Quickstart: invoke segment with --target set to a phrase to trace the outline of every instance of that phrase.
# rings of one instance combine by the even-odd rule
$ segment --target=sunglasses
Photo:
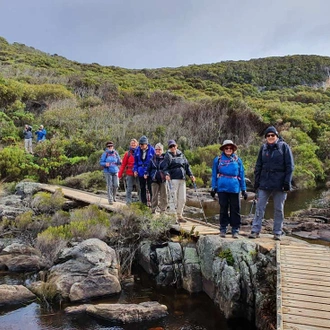
[[[233,148],[231,147],[225,147],[224,150],[233,150]]]
[[[170,145],[169,148],[177,147],[176,146],[176,145]]]
[[[162,149],[157,149],[159,148],[155,149],[156,151],[159,150],[160,151]]]
[[[113,145],[107,145],[107,147],[113,147]]]
[[[275,137],[275,134],[270,134],[266,135],[266,138],[271,137]]]

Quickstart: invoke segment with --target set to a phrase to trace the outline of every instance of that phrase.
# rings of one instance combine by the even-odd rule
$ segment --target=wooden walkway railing
[[[277,266],[278,270],[277,279],[277,330],[323,330],[330,329],[330,248],[319,245],[304,245],[297,243],[286,244],[283,242],[277,244]]]

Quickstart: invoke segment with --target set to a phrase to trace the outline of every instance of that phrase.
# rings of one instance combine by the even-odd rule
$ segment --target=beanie
[[[269,126],[265,131],[265,136],[266,138],[267,134],[272,133],[274,133],[278,138],[279,134],[275,127],[273,126]]]
[[[148,140],[146,136],[142,136],[139,141],[139,144],[148,144]]]

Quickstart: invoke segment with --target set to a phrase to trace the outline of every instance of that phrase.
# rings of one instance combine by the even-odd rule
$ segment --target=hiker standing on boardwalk
[[[164,160],[165,154],[163,151],[163,146],[160,142],[155,145],[155,155],[151,158],[148,167],[147,172],[144,176],[146,180],[149,176],[152,181],[151,185],[152,195],[152,199],[151,203],[152,213],[156,213],[157,208],[159,205],[160,212],[163,213],[166,211],[168,201],[167,200],[167,195],[166,182],[165,175],[163,171],[165,164]]]
[[[107,193],[109,205],[114,203],[112,202],[116,202],[116,194],[119,184],[118,176],[119,166],[121,164],[121,160],[119,155],[115,149],[114,150],[114,145],[112,141],[106,142],[106,148],[102,155],[101,154],[100,164],[104,169],[103,171],[106,182],[107,188]]]
[[[124,174],[125,174],[126,186],[126,204],[128,205],[132,203],[132,194],[134,184],[138,193],[138,195],[140,200],[140,186],[138,177],[134,177],[134,157],[135,151],[138,145],[138,141],[136,139],[132,139],[130,142],[130,146],[128,151],[125,152],[120,169],[118,175],[119,179],[121,179],[123,175]]]
[[[266,142],[261,147],[258,156],[255,168],[255,181],[254,188],[257,194],[256,212],[253,221],[251,233],[248,238],[258,238],[262,227],[262,222],[268,200],[272,195],[274,207],[274,219],[273,232],[275,240],[281,240],[282,230],[284,218],[284,206],[287,194],[291,189],[291,184],[294,167],[294,161],[290,147],[279,137],[279,133],[273,125],[266,129],[265,134]]]
[[[28,125],[25,125],[23,132],[24,138],[24,143],[25,151],[31,154],[33,154],[32,145],[32,127]]]
[[[148,205],[148,202],[151,202],[152,197],[151,184],[151,177],[144,178],[144,175],[147,174],[147,168],[149,163],[155,152],[154,148],[150,145],[146,136],[142,136],[139,141],[139,146],[136,150],[134,156],[134,177],[138,177],[140,185],[140,200],[143,204]],[[149,199],[147,194],[147,190],[149,191]]]
[[[164,172],[166,176],[167,181],[171,182],[173,196],[174,202],[176,206],[177,220],[179,222],[187,222],[183,218],[183,211],[186,201],[186,176],[189,176],[192,182],[196,182],[192,172],[188,161],[184,155],[177,147],[175,140],[168,140],[168,150],[165,156],[165,164]]]
[[[220,237],[226,237],[227,226],[230,224],[233,238],[238,238],[239,231],[241,223],[240,206],[240,191],[245,200],[247,199],[246,187],[243,163],[241,159],[235,154],[237,147],[232,140],[225,140],[219,149],[222,151],[221,155],[214,158],[212,169],[212,187],[211,196],[214,197],[216,193],[218,194],[220,209],[220,214],[219,218],[220,224]]]

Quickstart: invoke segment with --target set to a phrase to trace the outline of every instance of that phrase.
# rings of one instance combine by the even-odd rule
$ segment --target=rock
[[[37,298],[36,297],[32,292],[22,285],[7,285],[3,284],[5,285],[0,285],[0,306],[19,304],[26,304],[31,302],[35,300]]]
[[[107,320],[115,321],[124,323],[128,323],[148,321],[158,319],[164,317],[168,315],[167,308],[165,305],[162,305],[154,301],[149,302],[145,302],[138,304],[107,304],[87,305],[86,311],[89,315]]]

